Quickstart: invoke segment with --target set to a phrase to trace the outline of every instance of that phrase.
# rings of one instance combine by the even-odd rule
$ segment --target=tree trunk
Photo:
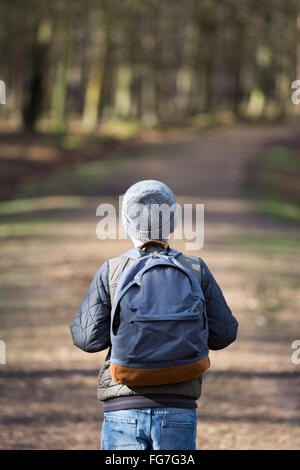
[[[68,77],[72,46],[72,36],[73,38],[71,20],[67,18],[62,35],[62,52],[60,56],[57,68],[55,82],[52,96],[51,107],[51,128],[54,133],[64,133],[66,125],[65,120],[65,110],[67,93]]]
[[[26,82],[23,99],[23,107],[22,112],[23,118],[23,122],[25,129],[31,132],[35,129],[37,121],[41,114],[42,109],[44,86],[44,80],[46,73],[45,68],[46,70],[48,52],[51,35],[51,23],[47,20],[42,20],[38,26],[36,39],[32,46],[30,62],[31,68],[30,67],[31,74],[29,80]]]
[[[105,59],[107,51],[107,30],[103,31],[103,22],[96,17],[96,32],[93,39],[93,43],[91,46],[91,62],[89,74],[85,92],[82,125],[84,131],[89,133],[95,131],[98,123],[99,109],[103,84],[103,79],[105,63]]]

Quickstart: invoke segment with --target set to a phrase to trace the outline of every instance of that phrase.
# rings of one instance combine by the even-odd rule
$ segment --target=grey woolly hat
[[[156,180],[143,180],[132,185],[125,193],[122,203],[122,222],[125,230],[131,237],[142,242],[145,242],[151,239],[158,240],[166,239],[170,233],[174,231],[177,221],[177,209],[175,196],[168,186],[161,182]]]

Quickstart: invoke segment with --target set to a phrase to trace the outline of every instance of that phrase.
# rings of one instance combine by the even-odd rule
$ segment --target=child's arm
[[[110,344],[110,319],[111,307],[108,283],[108,262],[105,262],[95,276],[87,292],[82,304],[77,314],[70,327],[74,345],[87,352],[97,352],[106,349]]]
[[[209,332],[208,347],[213,350],[223,349],[236,340],[238,327],[238,323],[227,304],[222,292],[219,286],[205,263],[201,258],[202,272],[202,280],[201,282],[206,302],[206,307],[208,322]]]

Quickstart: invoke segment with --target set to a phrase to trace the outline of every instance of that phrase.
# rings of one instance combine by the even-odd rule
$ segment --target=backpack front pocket
[[[166,363],[165,366],[172,365],[174,361],[197,360],[201,355],[206,356],[206,350],[208,332],[205,312],[201,308],[201,311],[189,311],[179,314],[175,314],[159,315],[150,317],[146,315],[137,315],[129,322],[131,327],[131,336],[130,341],[132,346],[128,355],[129,362],[135,362],[148,364],[157,363]]]

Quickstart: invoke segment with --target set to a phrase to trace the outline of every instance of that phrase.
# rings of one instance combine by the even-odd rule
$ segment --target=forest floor
[[[112,155],[104,172],[100,162],[84,163],[72,170],[41,177],[32,191],[22,188],[19,193],[36,199],[18,199],[0,204],[0,297],[1,339],[6,341],[7,365],[0,365],[0,449],[98,449],[103,415],[101,406],[96,397],[97,374],[105,353],[88,354],[75,349],[68,329],[94,274],[103,261],[124,252],[130,245],[128,240],[99,240],[96,236],[96,208],[100,203],[111,202],[117,204],[119,195],[134,181],[151,178],[163,180],[175,191],[179,203],[205,203],[205,243],[202,252],[190,252],[204,258],[223,290],[225,296],[240,324],[238,341],[227,349],[211,353],[211,368],[205,375],[202,396],[198,403],[198,449],[295,449],[300,447],[300,366],[292,363],[292,341],[300,339],[299,317],[300,301],[300,266],[299,225],[259,213],[257,202],[260,196],[249,191],[248,183],[254,163],[268,148],[279,145],[294,146],[299,139],[296,126],[238,126],[215,128],[176,135],[155,142],[135,144],[132,158],[129,148]],[[185,243],[174,239],[174,248],[185,250]]]

